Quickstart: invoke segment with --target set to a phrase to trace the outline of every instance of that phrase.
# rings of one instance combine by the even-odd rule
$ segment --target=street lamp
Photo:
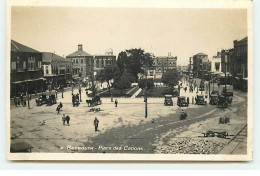
[[[224,91],[225,95],[225,99],[226,101],[227,88],[227,84],[226,86],[227,82],[227,74],[226,76],[227,70],[227,55],[225,55],[225,93]]]

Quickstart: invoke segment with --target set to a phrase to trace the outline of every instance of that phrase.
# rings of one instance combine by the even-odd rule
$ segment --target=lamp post
[[[146,63],[145,70],[145,95],[144,93],[145,99],[145,118],[147,118],[148,114],[147,98],[147,65]]]
[[[225,99],[226,101],[227,88],[227,84],[226,86],[227,82],[227,75],[226,77],[227,69],[227,55],[225,55],[225,93],[224,91],[225,95]]]

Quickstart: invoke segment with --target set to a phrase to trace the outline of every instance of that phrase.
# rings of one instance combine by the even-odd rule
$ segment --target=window
[[[11,65],[11,70],[16,70],[16,62],[12,62]]]
[[[78,59],[76,59],[76,63],[78,63]]]
[[[45,67],[46,73],[47,74],[49,74],[48,66]]]
[[[26,61],[24,61],[23,64],[23,69],[26,69]]]
[[[83,63],[83,59],[81,59],[81,63]]]

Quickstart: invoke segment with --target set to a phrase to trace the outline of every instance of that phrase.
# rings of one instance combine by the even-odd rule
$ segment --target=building
[[[11,60],[10,66],[11,66],[10,70],[10,74],[11,82],[10,81],[11,88],[10,93],[11,97],[16,96],[20,96],[20,93],[27,94],[25,93],[31,94],[33,93],[42,91],[42,89],[44,82],[42,67],[42,53],[36,50],[12,40],[11,41],[11,57],[10,62]]]
[[[72,70],[72,78],[78,78],[80,77],[85,78],[83,77],[88,78],[92,73],[93,75],[93,55],[90,54],[84,51],[83,52],[83,48],[82,44],[79,44],[78,46],[78,50],[72,53],[65,57],[68,58],[73,63]]]
[[[208,55],[203,53],[199,53],[193,56],[193,72],[194,76],[202,78],[204,73],[206,73],[204,72],[210,69],[209,64]]]
[[[246,91],[247,91],[248,85],[248,44],[248,37],[246,37],[238,41],[237,40],[233,41],[234,45],[233,58],[233,69],[234,83],[234,87],[241,90]]]
[[[221,66],[221,52],[217,52],[217,55],[212,57],[211,60],[211,72],[218,73],[220,73],[222,69]]]
[[[171,53],[168,53],[168,56],[162,56],[154,57],[153,60],[153,65],[148,71],[148,78],[157,79],[161,79],[162,75],[168,70],[175,69],[177,69],[177,57],[171,56]]]
[[[95,75],[101,72],[101,70],[105,68],[107,66],[116,65],[116,57],[117,56],[113,55],[113,51],[112,49],[108,49],[104,55],[95,55],[94,58],[94,66],[93,64],[94,75]]]
[[[193,71],[193,57],[191,57],[189,58],[188,71],[189,73]]]
[[[233,61],[234,63],[233,59],[234,49],[223,49],[221,52],[221,72],[225,73],[226,71],[229,74],[233,75],[234,71],[233,68],[234,70]]]
[[[48,52],[43,52],[42,55],[42,61],[43,75],[45,79],[46,77],[47,83],[50,87],[50,89],[53,89],[54,87],[58,87],[61,85],[66,86],[66,80],[71,79],[72,75],[72,61],[69,60],[54,53]]]
[[[248,63],[248,37],[246,37],[238,41],[237,40],[233,41],[234,45],[234,52],[233,50],[234,55],[233,60],[234,64],[233,72],[234,76],[241,78],[247,78],[248,76]]]

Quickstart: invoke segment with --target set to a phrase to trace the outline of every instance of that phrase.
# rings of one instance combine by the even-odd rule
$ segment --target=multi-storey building
[[[233,56],[234,65],[233,72],[234,76],[236,76],[240,78],[247,78],[248,76],[248,63],[247,65],[248,59],[248,37],[246,37],[238,41],[236,40],[232,43],[234,43],[234,58]]]
[[[11,92],[10,90],[11,97],[15,96],[19,96],[20,93],[26,94],[26,92],[30,94],[35,93],[35,91],[40,92],[44,83],[42,67],[42,53],[36,50],[12,40],[11,41],[11,52],[10,75]]]
[[[221,67],[221,52],[217,52],[217,55],[212,57],[211,60],[211,72],[216,73],[217,73],[221,72],[222,68]]]
[[[82,77],[88,78],[92,73],[93,75],[93,55],[90,54],[84,51],[83,52],[83,48],[82,44],[79,44],[78,46],[78,50],[72,53],[65,57],[67,58],[71,61],[73,62],[72,71],[72,76],[73,78]]]
[[[189,60],[188,68],[188,72],[191,73],[193,72],[193,57],[190,57]]]
[[[208,59],[208,55],[203,53],[199,53],[193,56],[193,72],[194,76],[196,76],[202,78],[205,72],[205,71],[209,70],[209,65],[210,63]]]
[[[168,52],[168,56],[162,56],[154,57],[153,60],[153,64],[151,68],[149,68],[148,73],[148,78],[156,79],[160,79],[164,73],[168,70],[175,69],[177,69],[177,57],[171,56],[170,52],[169,54]]]
[[[117,56],[113,55],[113,51],[114,50],[110,49],[109,50],[108,49],[104,55],[95,55],[94,58],[94,66],[93,64],[94,75],[95,75],[101,72],[101,70],[105,68],[107,66],[116,65],[116,57]]]
[[[69,60],[54,53],[48,52],[43,52],[42,55],[43,74],[44,78],[46,78],[48,85],[52,87],[51,88],[57,87],[61,85],[66,86],[66,80],[70,79],[72,76],[72,61]]]
[[[234,70],[234,64],[233,66],[234,60],[233,61],[234,56],[233,58],[234,53],[234,49],[227,49],[229,50],[223,49],[221,52],[221,72],[225,73],[225,72],[229,74],[233,75],[234,72],[233,68]]]

